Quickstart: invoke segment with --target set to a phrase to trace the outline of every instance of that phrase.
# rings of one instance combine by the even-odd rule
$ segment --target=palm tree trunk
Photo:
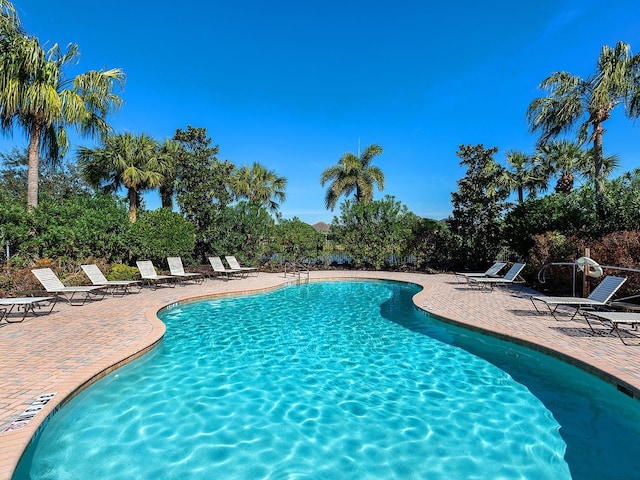
[[[39,168],[39,148],[42,131],[43,129],[41,125],[36,124],[32,128],[29,135],[28,158],[27,206],[29,210],[38,207]]]
[[[136,221],[137,217],[137,208],[138,198],[136,190],[132,188],[128,189],[129,213],[129,220],[132,224]]]
[[[173,188],[170,186],[161,185],[159,188],[159,192],[161,200],[161,204],[162,208],[173,209]]]
[[[597,200],[602,190],[603,170],[603,161],[604,157],[603,152],[603,129],[602,122],[594,123],[594,139],[593,143],[594,147],[594,187],[596,195],[596,200]]]

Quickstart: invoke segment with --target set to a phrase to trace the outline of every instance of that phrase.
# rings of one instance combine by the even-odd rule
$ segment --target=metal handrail
[[[284,264],[284,277],[286,278],[290,271],[292,276],[298,276],[298,283],[301,283],[302,273],[306,273],[307,283],[309,282],[310,274],[309,268],[304,263],[300,261],[294,262],[286,261]],[[290,267],[289,272],[287,267]]]
[[[543,266],[538,273],[538,281],[543,285],[546,281],[547,269],[552,266],[573,266],[572,279],[573,286],[572,284],[573,295],[575,296],[576,288],[576,275],[578,264],[574,262],[553,262]],[[624,267],[600,265],[603,270],[607,269],[640,273],[640,269]],[[625,300],[636,298],[640,298],[640,295],[635,295],[627,297],[619,299],[620,301]]]

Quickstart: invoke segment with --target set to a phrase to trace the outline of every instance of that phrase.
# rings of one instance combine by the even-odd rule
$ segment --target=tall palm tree
[[[111,135],[104,138],[101,147],[93,149],[85,147],[78,148],[78,160],[84,176],[87,182],[106,193],[114,193],[122,187],[126,188],[129,205],[129,219],[132,223],[136,221],[142,191],[160,186],[164,180],[163,167],[159,158],[159,148],[157,142],[151,137],[145,134],[135,136],[130,133]]]
[[[384,189],[384,175],[378,167],[371,165],[373,159],[384,151],[378,144],[373,144],[365,148],[360,157],[349,152],[344,154],[337,164],[326,169],[322,172],[320,181],[322,187],[326,182],[331,182],[325,196],[325,204],[327,209],[334,209],[341,195],[348,196],[355,191],[355,202],[370,202],[373,198],[373,187],[376,183],[380,192]]]
[[[610,118],[612,110],[618,105],[627,101],[633,90],[637,60],[631,54],[629,45],[619,41],[614,48],[603,46],[599,57],[596,71],[586,79],[566,72],[555,72],[540,84],[540,88],[550,91],[548,96],[534,99],[529,106],[527,116],[532,131],[541,131],[539,145],[543,145],[560,134],[571,130],[578,122],[582,121],[578,127],[578,140],[581,145],[588,140],[593,143],[593,156],[596,193],[600,192],[604,175],[603,166],[604,157],[603,146],[604,122]]]
[[[28,149],[28,206],[32,208],[38,206],[38,193],[40,153],[53,162],[59,161],[69,148],[66,126],[73,126],[84,136],[106,135],[110,128],[105,119],[106,115],[120,107],[123,100],[113,91],[123,86],[125,77],[121,69],[114,69],[98,71],[92,70],[68,79],[64,73],[66,67],[75,62],[79,55],[77,45],[71,44],[64,53],[56,43],[46,53],[41,47],[36,37],[30,37],[20,31],[19,20],[16,16],[11,29],[11,21],[2,7],[8,7],[9,3],[3,0],[0,4],[2,38],[0,48],[0,125],[5,132],[12,132],[15,124],[24,130],[29,140]]]
[[[235,171],[232,176],[231,183],[231,188],[237,198],[245,198],[250,202],[254,202],[266,206],[272,213],[277,213],[280,205],[286,198],[285,192],[287,181],[286,177],[278,176],[273,170],[269,170],[255,161],[251,167],[243,166]]]
[[[518,197],[518,202],[523,203],[525,190],[529,196],[535,196],[538,192],[546,189],[548,178],[548,173],[543,164],[537,156],[530,156],[518,151],[511,150],[507,152],[506,157],[507,167],[503,170],[498,182],[501,187],[510,193],[516,190]]]

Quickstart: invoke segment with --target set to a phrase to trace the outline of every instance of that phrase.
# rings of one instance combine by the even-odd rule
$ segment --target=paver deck
[[[81,306],[70,306],[60,301],[48,316],[28,316],[23,323],[0,323],[0,480],[9,480],[23,452],[44,420],[80,390],[110,371],[149,350],[162,338],[165,328],[155,314],[163,307],[186,299],[272,289],[293,281],[292,277],[284,278],[282,274],[262,273],[258,276],[234,280],[210,279],[203,284],[149,289],[116,298],[110,297]],[[413,282],[425,288],[413,298],[417,306],[447,321],[494,334],[557,356],[593,372],[614,383],[629,394],[640,397],[640,333],[636,345],[625,345],[605,328],[594,334],[582,319],[558,322],[549,315],[543,316],[536,313],[528,297],[529,292],[480,291],[458,282],[454,275],[380,272],[332,271],[311,272],[311,280],[358,278],[386,279]],[[38,396],[52,392],[57,393],[23,429],[5,431]]]

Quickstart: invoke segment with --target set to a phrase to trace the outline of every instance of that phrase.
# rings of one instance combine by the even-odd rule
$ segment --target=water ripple
[[[406,328],[387,317],[399,286],[387,282],[342,282],[289,288],[268,294],[190,303],[163,313],[168,332],[161,346],[140,362],[132,363],[88,389],[55,416],[43,433],[31,466],[31,479],[68,478],[310,479],[571,478],[563,457],[566,447],[558,432],[559,425],[544,405],[525,388],[495,366],[458,348]],[[413,309],[395,308],[396,316],[414,316]]]

